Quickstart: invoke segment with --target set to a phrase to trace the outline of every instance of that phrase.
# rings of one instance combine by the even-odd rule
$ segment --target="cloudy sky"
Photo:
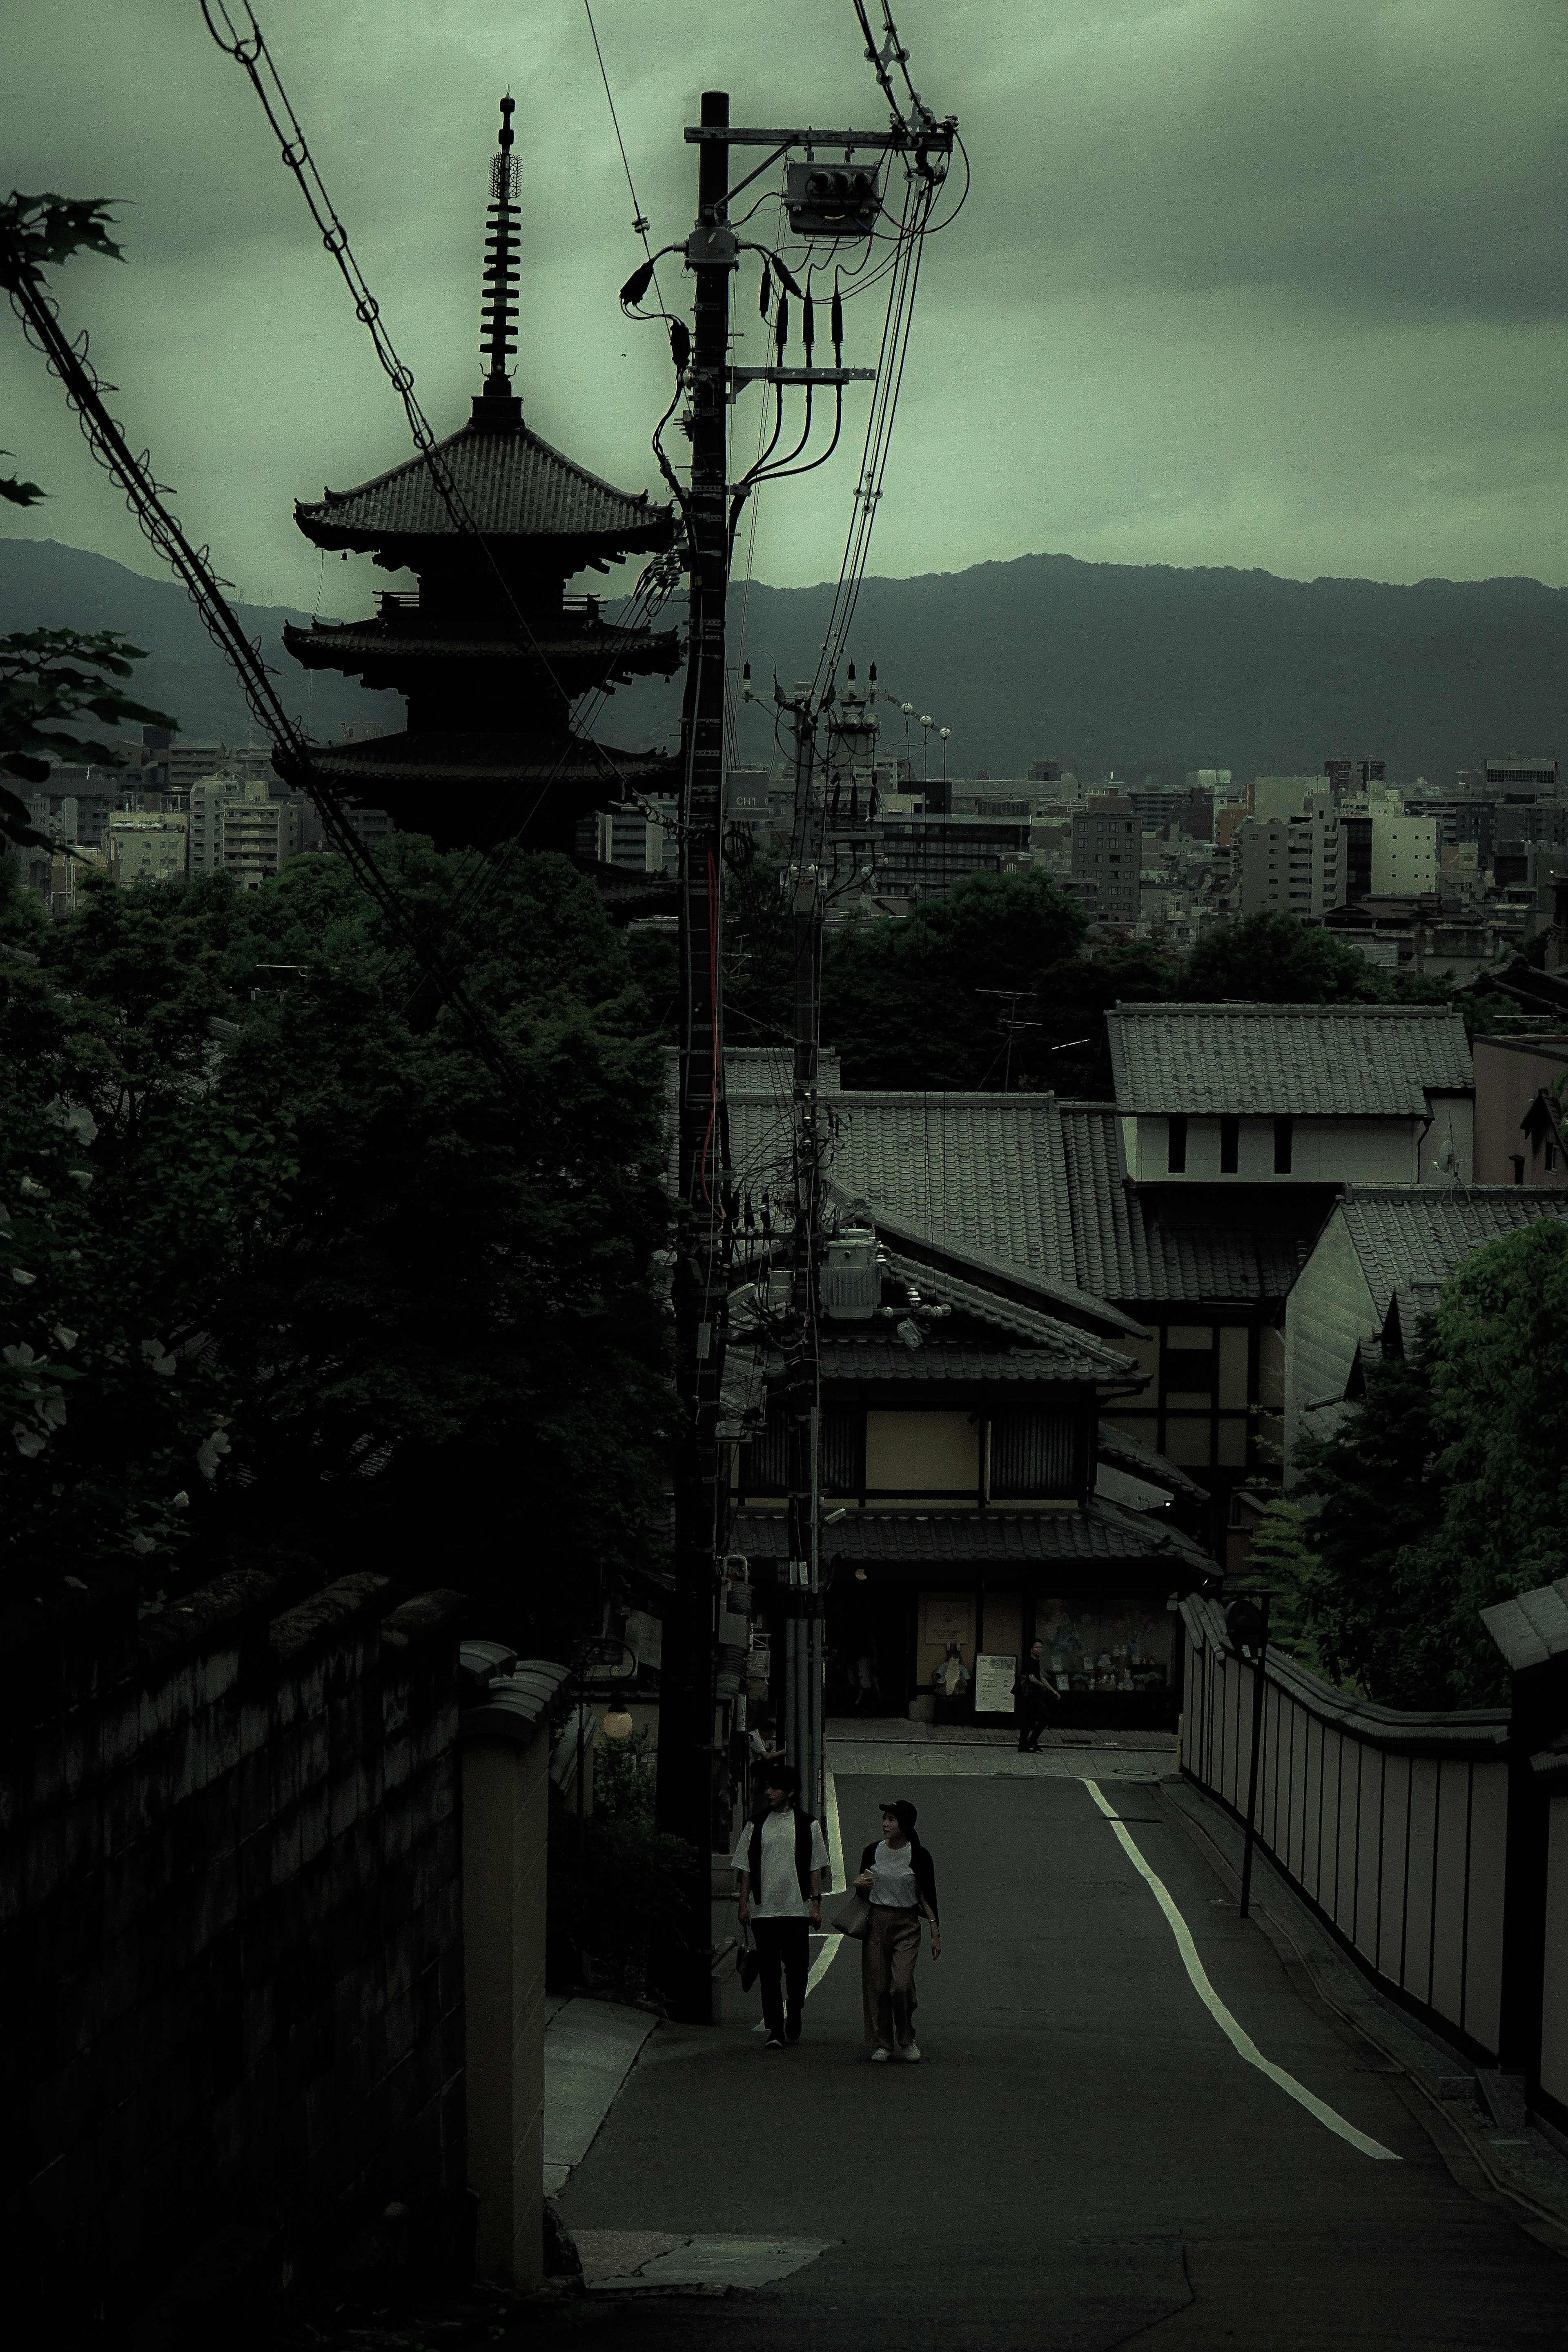
[[[1564,453],[1568,8],[1540,0],[897,0],[916,82],[936,111],[958,113],[975,172],[964,215],[929,248],[872,570],[903,576],[1040,551],[1118,562],[1259,566],[1288,575],[1568,577],[1568,471]],[[66,322],[86,327],[122,420],[178,491],[182,518],[247,596],[335,612],[363,604],[362,565],[326,564],[293,530],[291,499],[363,480],[406,454],[405,425],[240,70],[212,45],[193,0],[0,0],[0,152],[16,186],[122,197],[126,266],[78,258],[55,280]],[[479,382],[478,302],[487,171],[501,89],[516,95],[527,241],[520,382],[535,428],[626,488],[657,487],[647,439],[670,383],[661,331],[624,322],[615,295],[640,255],[581,0],[258,0],[258,15],[323,174],[437,429],[455,427]],[[737,121],[880,120],[847,0],[596,0],[595,14],[641,202],[661,243],[690,225],[694,167],[680,135],[702,87],[729,87]],[[0,337],[0,440],[53,495],[30,515],[5,509],[0,530],[54,538],[156,568],[10,320]],[[856,467],[850,453],[805,482],[773,489],[758,517],[756,574],[784,585],[834,573]],[[739,358],[761,358],[753,280],[741,280]]]

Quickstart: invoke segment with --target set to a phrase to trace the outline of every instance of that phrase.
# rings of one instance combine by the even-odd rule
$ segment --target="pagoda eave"
[[[573,739],[562,745],[530,738],[498,734],[439,734],[407,732],[313,751],[312,762],[324,777],[360,797],[374,800],[385,786],[416,791],[556,784],[584,787],[602,797],[623,787],[665,793],[675,790],[681,768],[678,755],[651,751],[634,752]]]
[[[416,635],[371,621],[360,624],[314,624],[307,630],[287,622],[282,632],[286,650],[305,667],[360,676],[369,687],[403,690],[399,671],[419,678],[449,663],[468,670],[482,665],[500,665],[519,677],[552,675],[574,694],[610,682],[627,683],[637,676],[673,675],[682,659],[678,632],[617,631],[612,628],[566,630],[544,628],[536,636],[459,638],[445,635]]]

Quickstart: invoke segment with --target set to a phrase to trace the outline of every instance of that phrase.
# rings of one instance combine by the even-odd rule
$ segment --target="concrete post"
[[[548,1704],[566,1670],[542,1662],[527,1662],[512,1675],[484,1675],[477,1654],[495,1652],[494,1644],[464,1644],[464,1662],[478,1685],[478,1702],[463,1710],[463,1899],[469,2181],[477,2199],[477,2264],[479,2275],[531,2292],[543,2278],[542,2121],[549,1738],[543,1735]]]

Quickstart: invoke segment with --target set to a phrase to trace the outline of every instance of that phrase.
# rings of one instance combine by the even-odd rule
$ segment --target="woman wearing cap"
[[[921,1914],[930,1921],[931,1958],[940,1959],[941,1939],[933,1864],[915,1832],[917,1808],[909,1801],[894,1801],[882,1808],[883,1837],[867,1845],[854,1886],[868,1898],[871,1921],[862,1945],[862,1980],[867,2045],[872,2063],[888,2063],[896,2053],[908,2062],[918,2063],[921,2055],[914,2035],[913,2014],[917,2002],[914,1980]]]

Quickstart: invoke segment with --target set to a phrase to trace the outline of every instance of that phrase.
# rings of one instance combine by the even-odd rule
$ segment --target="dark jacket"
[[[933,1923],[940,1921],[933,1866],[931,1854],[912,1830],[910,1834],[912,1869],[918,1893],[928,1908]],[[873,1868],[877,1847],[883,1842],[879,1838],[868,1844],[864,1851],[859,1867],[862,1874]]]
[[[812,1865],[812,1832],[815,1818],[793,1807],[795,1824],[795,1862],[799,1892],[803,1899],[811,1899],[810,1874]],[[748,1852],[747,1867],[752,1894],[760,1900],[762,1895],[763,1825],[766,1815],[759,1814],[753,1820]]]

